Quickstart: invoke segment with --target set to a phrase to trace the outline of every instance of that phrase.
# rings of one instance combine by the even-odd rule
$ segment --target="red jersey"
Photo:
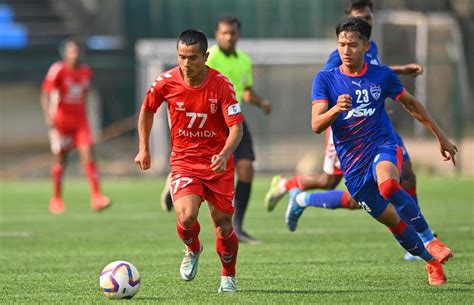
[[[154,113],[163,102],[167,102],[170,121],[171,135],[171,153],[170,162],[173,167],[179,167],[206,172],[210,172],[211,157],[219,153],[224,146],[229,132],[227,128],[243,121],[243,116],[235,96],[233,86],[227,78],[214,69],[209,68],[206,78],[199,87],[189,87],[182,78],[179,67],[175,68],[163,73],[157,78],[147,93],[143,103],[146,111]],[[233,157],[228,160],[228,169],[233,167]]]
[[[59,61],[51,66],[43,82],[42,87],[43,92],[53,93],[57,93],[57,105],[52,105],[56,108],[51,110],[55,124],[59,127],[73,127],[86,121],[86,99],[92,74],[91,69],[87,66],[82,64],[76,68],[71,68],[63,62]]]

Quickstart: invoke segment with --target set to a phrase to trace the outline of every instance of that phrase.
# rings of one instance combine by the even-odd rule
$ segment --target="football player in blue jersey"
[[[322,192],[315,194],[308,198],[305,206],[311,206],[328,209],[360,209],[360,207],[350,195],[346,192],[338,190],[334,190],[342,180],[342,173],[340,165],[333,142],[332,132],[329,127],[326,132],[326,143],[325,154],[322,173],[311,173],[285,178],[279,175],[273,176],[271,185],[265,197],[264,204],[268,211],[272,211],[284,195],[293,188],[299,188],[302,190],[321,189],[332,190],[328,192]],[[418,205],[418,200],[416,188],[416,176],[413,170],[409,154],[400,135],[396,133],[398,142],[402,149],[403,161],[401,186],[415,201]],[[368,0],[353,0],[345,10],[345,14],[349,17],[358,17],[364,19],[372,28],[374,20],[374,5],[372,1]],[[415,62],[403,65],[391,65],[390,67],[396,74],[409,75],[416,77],[423,73],[423,68]],[[370,47],[364,55],[366,63],[377,65],[381,64],[376,43],[370,39]],[[329,70],[340,66],[342,62],[337,49],[335,49],[330,55],[322,70]],[[407,251],[403,258],[407,260],[413,260],[419,258],[412,256]]]
[[[365,54],[370,48],[371,25],[360,18],[350,18],[336,26],[338,50],[342,65],[334,69],[321,71],[314,77],[312,93],[312,130],[320,133],[331,127],[335,146],[349,193],[369,214],[389,228],[395,238],[406,251],[425,260],[430,285],[441,285],[447,283],[442,264],[454,255],[447,246],[434,237],[428,224],[415,201],[400,185],[401,163],[402,159],[400,147],[385,108],[385,100],[388,96],[395,101],[399,101],[410,115],[422,123],[438,139],[440,151],[445,161],[451,160],[455,165],[456,146],[450,142],[419,101],[404,89],[397,75],[389,67],[365,63]],[[296,221],[303,210],[302,203],[308,194],[299,197],[301,191],[297,188],[290,191],[290,202],[287,213],[288,224],[292,230],[296,227]]]

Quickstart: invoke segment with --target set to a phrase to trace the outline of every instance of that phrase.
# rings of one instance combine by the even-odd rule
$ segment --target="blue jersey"
[[[381,65],[381,62],[379,57],[378,50],[376,43],[372,40],[370,42],[370,46],[369,50],[365,53],[365,62],[370,64],[377,65]],[[322,70],[328,70],[339,67],[342,63],[342,62],[337,49],[330,54],[329,58],[326,63]]]
[[[333,133],[333,139],[348,189],[353,196],[357,193],[366,181],[372,177],[371,164],[380,148],[385,146],[396,151],[397,139],[385,108],[385,99],[389,97],[397,101],[404,89],[397,75],[388,66],[365,64],[363,72],[357,76],[343,74],[339,68],[320,71],[313,80],[312,97],[313,102],[327,102],[329,110],[337,103],[338,95],[349,94],[352,99],[352,110],[339,115],[331,126]]]

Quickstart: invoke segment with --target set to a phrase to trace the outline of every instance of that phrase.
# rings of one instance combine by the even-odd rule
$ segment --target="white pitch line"
[[[15,237],[26,238],[31,237],[31,234],[28,232],[0,232],[0,238],[5,237]]]

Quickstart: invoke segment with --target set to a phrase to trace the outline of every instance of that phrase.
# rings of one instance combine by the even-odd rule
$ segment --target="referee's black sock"
[[[243,181],[238,181],[235,190],[234,209],[235,207],[234,220],[234,230],[238,233],[240,233],[242,229],[242,225],[245,212],[247,208],[251,190],[251,183],[241,182]]]

